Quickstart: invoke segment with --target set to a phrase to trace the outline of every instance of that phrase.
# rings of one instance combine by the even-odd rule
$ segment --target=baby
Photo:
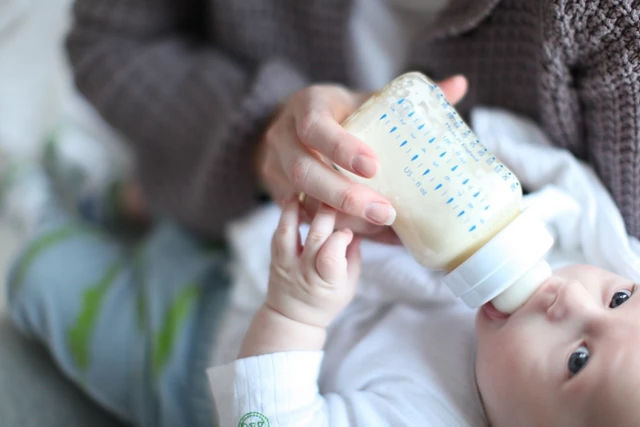
[[[478,354],[476,365],[477,381],[489,420],[496,426],[518,425],[567,426],[638,426],[640,394],[638,386],[640,378],[640,358],[635,354],[640,345],[640,299],[634,296],[636,285],[630,281],[610,272],[586,265],[577,265],[559,269],[524,305],[508,318],[485,306],[477,315]]]
[[[576,265],[558,270],[523,306],[510,316],[497,312],[489,303],[478,311],[476,318],[477,343],[476,380],[488,419],[477,421],[497,426],[568,426],[602,425],[636,426],[640,413],[635,402],[639,402],[640,359],[635,357],[634,349],[640,348],[640,318],[637,314],[640,301],[633,298],[635,284],[617,275],[591,266]],[[387,384],[368,394],[374,380],[359,386],[360,399],[371,399],[367,409],[349,409],[363,403],[353,396],[337,406],[332,395],[320,396],[316,384],[318,371],[300,360],[311,359],[327,344],[327,352],[336,342],[327,342],[327,329],[354,297],[360,271],[359,242],[348,229],[334,230],[335,211],[323,205],[312,221],[304,246],[300,243],[298,202],[293,199],[285,204],[273,239],[268,293],[246,334],[237,361],[209,370],[210,381],[222,425],[400,425],[426,422],[419,416],[422,407],[407,408],[411,395],[393,390],[403,379],[399,371],[387,373]],[[407,364],[411,365],[411,353],[400,346],[391,350],[407,355]],[[455,328],[465,328],[467,324],[460,322],[448,324],[453,336]],[[431,417],[425,421],[442,426],[445,418]],[[361,361],[375,371],[375,359]],[[390,402],[403,416],[399,418],[387,406]],[[306,388],[298,386],[310,379],[315,384]],[[444,342],[433,341],[431,345],[446,349]],[[278,370],[279,358],[286,360],[284,369]],[[468,389],[468,395],[475,399],[476,390]],[[451,412],[451,408],[442,405],[440,412]],[[359,320],[342,318],[337,323]],[[416,372],[415,383],[420,383],[420,373]],[[456,357],[452,354],[441,354],[441,358]],[[389,344],[394,345],[394,337],[389,336]]]

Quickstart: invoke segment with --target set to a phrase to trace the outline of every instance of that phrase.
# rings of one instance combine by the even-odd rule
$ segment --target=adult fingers
[[[355,236],[352,240],[347,248],[346,254],[347,266],[347,272],[348,278],[350,283],[356,284],[360,274],[361,266],[361,260],[360,247],[361,237]]]
[[[351,216],[338,212],[336,218],[335,229],[349,228],[357,235],[367,239],[382,243],[397,245],[401,245],[402,243],[392,228],[388,226],[375,225],[356,217]],[[321,203],[317,199],[310,197],[306,197],[301,207],[302,221],[309,222],[313,218]]]
[[[291,171],[291,179],[296,189],[333,207],[343,213],[363,219],[378,225],[389,225],[395,220],[396,212],[389,202],[382,196],[368,187],[350,180],[310,154],[296,153],[291,153],[292,158],[288,161],[293,163],[286,168]]]
[[[454,75],[437,83],[440,88],[443,92],[448,101],[452,104],[456,104],[463,98],[467,91],[468,87],[468,83],[466,78],[462,75]]]
[[[294,121],[297,135],[304,145],[321,153],[331,161],[345,169],[364,177],[371,177],[375,175],[378,165],[375,153],[370,147],[358,138],[347,132],[339,123],[349,113],[356,107],[355,103],[361,101],[361,96],[349,95],[346,90],[333,87],[315,87],[307,91],[302,97],[302,108],[293,109]]]
[[[302,117],[296,117],[296,129],[301,142],[308,147],[318,151],[331,161],[345,169],[361,176],[369,178],[374,176],[378,168],[378,162],[372,149],[358,138],[347,132],[330,114],[314,112]]]
[[[299,204],[297,198],[290,198],[283,206],[282,211],[278,225],[272,239],[272,254],[273,260],[281,264],[285,263],[293,258],[297,255],[299,243]]]
[[[353,234],[351,230],[347,229],[343,229],[334,232],[328,237],[323,245],[318,252],[315,258],[315,269],[320,278],[326,282],[331,283],[335,283],[344,278],[347,265],[347,260],[346,255],[347,249],[353,238]],[[355,255],[352,253],[352,260]]]

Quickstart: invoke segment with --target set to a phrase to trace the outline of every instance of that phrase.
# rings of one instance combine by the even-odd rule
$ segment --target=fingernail
[[[377,223],[381,225],[391,225],[394,221],[396,217],[396,212],[394,208],[390,205],[378,202],[374,202],[367,207],[365,211],[365,216],[371,221]]]
[[[357,155],[352,161],[351,165],[354,171],[365,177],[372,177],[376,172],[377,168],[377,164],[376,160],[371,157],[364,155]]]

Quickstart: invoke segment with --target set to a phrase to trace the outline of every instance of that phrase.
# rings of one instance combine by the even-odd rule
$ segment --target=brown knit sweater
[[[350,65],[347,27],[352,7],[351,0],[79,0],[75,6],[75,24],[67,42],[78,86],[109,122],[128,137],[137,155],[142,181],[155,207],[212,236],[219,236],[225,222],[256,203],[256,178],[251,165],[253,149],[267,118],[286,96],[309,82],[332,81],[359,88]],[[406,69],[418,69],[437,79],[459,72],[468,76],[471,89],[459,108],[466,113],[475,104],[500,106],[535,119],[558,145],[591,162],[619,205],[630,233],[640,237],[640,164],[639,160],[640,124],[640,0],[452,0],[435,25],[425,29],[413,46]]]

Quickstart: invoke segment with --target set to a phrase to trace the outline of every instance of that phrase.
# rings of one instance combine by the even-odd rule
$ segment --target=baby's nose
[[[558,288],[557,294],[555,299],[547,310],[547,315],[551,321],[575,320],[585,319],[593,315],[597,306],[592,296],[584,286],[579,281],[573,280],[567,280],[561,284]]]

